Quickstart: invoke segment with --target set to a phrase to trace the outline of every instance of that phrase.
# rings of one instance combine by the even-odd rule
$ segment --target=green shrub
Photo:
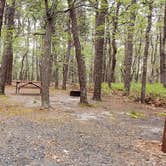
[[[112,83],[111,86],[112,90],[114,90],[123,91],[124,89],[124,84],[122,83]]]
[[[146,86],[146,95],[153,98],[162,98],[166,99],[166,89],[162,84],[158,83],[151,84],[147,83]],[[124,84],[122,83],[112,83],[111,88],[111,90],[109,87],[107,83],[103,83],[102,86],[102,91],[104,95],[107,95],[113,92],[114,91],[123,91],[124,89]],[[131,86],[131,91],[130,96],[132,96],[139,97],[141,92],[141,84],[139,83],[132,83]]]
[[[166,98],[166,88],[164,88],[164,86],[162,84],[158,83],[151,84],[147,83],[146,86],[146,95],[153,98],[159,97],[160,98]],[[134,94],[139,96],[141,92],[141,84],[139,83],[132,83],[131,88],[131,95]]]
[[[108,83],[102,83],[102,94],[104,95],[108,95],[112,93],[112,91],[109,87]]]

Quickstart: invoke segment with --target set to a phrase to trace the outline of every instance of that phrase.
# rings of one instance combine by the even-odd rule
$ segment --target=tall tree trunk
[[[135,81],[137,84],[139,80],[140,70],[140,66],[141,56],[139,54],[137,61],[137,65],[135,77]]]
[[[6,0],[0,0],[0,38],[1,36],[1,32],[3,20],[3,15],[4,11],[5,3]]]
[[[163,72],[163,79],[164,77],[163,81],[163,84],[166,88],[166,48],[165,43],[166,45],[165,41],[166,43],[166,2],[165,0],[165,4],[164,17],[164,25],[163,40],[163,51],[162,49],[163,53],[162,51],[164,61]],[[162,150],[165,154],[166,152],[166,118],[165,120],[164,130],[163,135],[162,146]]]
[[[152,1],[150,1],[148,5],[149,9],[148,20],[148,24],[146,29],[145,40],[144,56],[143,59],[143,66],[142,81],[141,96],[141,102],[144,103],[145,101],[146,88],[147,72],[147,62],[149,50],[150,37],[150,33],[152,24],[152,12],[153,8],[152,5]]]
[[[111,89],[111,69],[112,65],[111,67],[112,59],[112,53],[111,40],[111,34],[109,31],[109,37],[108,44],[109,42],[108,46],[109,44],[108,51],[108,58],[107,71],[107,77],[108,85]]]
[[[31,61],[32,65],[31,77],[31,81],[35,80],[34,79],[34,69],[35,55],[35,48],[36,50],[35,46],[35,42],[36,42],[34,38],[33,40],[33,46],[32,59],[32,63]]]
[[[108,45],[109,47],[109,43],[110,31],[109,33],[110,29],[110,26],[109,17],[105,15],[105,19],[104,24],[106,24],[101,27],[104,27],[104,38],[103,53],[103,58],[102,73],[102,82],[107,82],[108,72],[107,73],[108,69],[108,64],[107,60],[109,56],[109,49]],[[97,41],[94,41],[94,45],[95,43]]]
[[[53,41],[52,39],[52,51],[53,59],[52,57],[53,61],[53,66],[54,64],[53,71],[52,75],[53,73],[53,79],[55,87],[55,89],[58,89],[59,87],[59,66],[58,59],[58,55],[56,51],[57,40],[56,42],[55,38]],[[55,31],[53,30],[54,35],[56,35]]]
[[[107,72],[106,74],[107,68],[107,51],[108,39],[107,34],[105,31],[104,37],[103,52],[103,58],[102,73],[102,82],[105,82],[107,77]],[[105,22],[104,28],[106,26],[107,26]],[[107,30],[108,29],[104,30],[107,31]]]
[[[75,75],[77,75],[75,69],[75,60],[73,55],[71,55],[70,60],[70,67],[69,72],[70,70],[69,75],[71,84],[77,83],[76,82]]]
[[[117,49],[116,36],[118,23],[118,19],[120,4],[120,2],[117,2],[116,12],[115,13],[115,17],[114,15],[112,21],[113,23],[112,41],[112,44],[111,42],[112,46],[112,60],[111,71],[110,82],[115,82],[115,75],[116,59]]]
[[[54,76],[55,82],[54,80],[55,84],[55,89],[58,89],[59,87],[59,67],[56,63],[56,67],[54,72]]]
[[[166,117],[165,119],[164,129],[163,133],[162,146],[162,150],[165,154],[166,152]]]
[[[163,71],[164,57],[162,56],[164,55],[163,52],[163,47],[162,34],[162,28],[160,28],[160,83],[162,83],[163,85],[164,80],[163,76],[164,78]]]
[[[25,73],[23,79],[24,80],[28,81],[29,79],[29,65],[28,54],[26,54],[25,59]]]
[[[10,84],[11,82],[12,73],[13,55],[13,49],[12,45],[13,39],[13,33],[14,19],[15,7],[14,9],[15,3],[15,1],[13,1],[12,5],[7,7],[5,13],[5,21],[6,29],[7,29],[5,38],[4,49],[2,60],[1,68],[0,73],[0,93],[2,96],[5,92],[5,85],[7,78],[9,79],[10,77]]]
[[[8,44],[6,46],[5,44],[4,54],[6,54],[5,56],[9,57],[8,58],[7,68],[6,77],[6,84],[11,85],[12,81],[12,75],[13,59],[13,37],[14,23],[15,7],[15,0],[13,0],[11,5],[6,8],[6,16],[5,20],[7,28],[6,40],[8,40]]]
[[[160,61],[160,65],[162,66],[160,66],[161,72],[160,70],[161,74],[161,82],[164,86],[165,88],[166,86],[166,3],[165,1],[164,16],[164,23],[163,34],[163,38],[161,38],[161,52],[160,59],[161,57]]]
[[[76,54],[77,63],[78,67],[78,71],[80,87],[81,96],[80,97],[80,103],[86,104],[88,103],[87,98],[87,84],[86,71],[86,67],[85,63],[84,58],[81,52],[81,45],[79,39],[78,28],[76,14],[74,7],[74,1],[72,0],[68,0],[69,9],[70,13],[70,17],[72,22],[72,31],[74,42]]]
[[[50,77],[51,72],[50,74],[51,68],[50,70],[51,62],[50,64],[51,56],[51,39],[53,23],[53,19],[51,15],[50,14],[48,6],[48,0],[45,0],[46,14],[46,33],[44,37],[44,41],[43,54],[41,62],[41,85],[42,89],[41,96],[41,105],[43,109],[49,109],[50,105],[49,95]]]
[[[39,81],[40,79],[40,71],[39,58],[37,55],[35,60],[36,64],[36,80]]]
[[[91,59],[90,65],[89,78],[89,84],[92,84],[93,82],[93,60]]]
[[[35,80],[35,73],[34,75],[35,67],[35,54],[37,53],[36,50],[37,49],[36,46],[36,38],[34,35],[33,42],[33,46],[32,59],[32,68],[31,79],[32,81]],[[34,29],[36,33],[36,19],[34,19]]]
[[[106,6],[106,2],[105,1],[101,1],[101,5],[100,9],[96,12],[96,31],[95,38],[96,36],[95,43],[95,53],[94,70],[94,87],[93,100],[100,101],[101,101],[101,87],[102,81],[103,57],[104,41],[104,37],[105,27],[104,29],[105,23]]]
[[[134,30],[136,14],[134,9],[133,8],[134,5],[136,4],[137,0],[131,0],[131,8],[132,6],[130,13],[130,22],[128,26],[128,34],[126,44],[125,60],[125,64],[124,79],[124,87],[125,89],[124,94],[128,96],[130,92],[131,75],[131,71],[133,55],[133,42]]]
[[[65,90],[66,90],[66,86],[68,77],[68,75],[69,61],[71,52],[72,44],[71,36],[70,27],[70,19],[67,24],[68,30],[68,42],[67,51],[64,59],[63,70],[63,78],[62,89]]]
[[[159,36],[157,35],[155,43],[154,51],[152,51],[151,56],[151,61],[152,67],[150,79],[153,84],[156,80],[156,78],[157,76],[155,72],[156,72],[156,68],[157,56],[158,46],[158,42]]]
[[[29,51],[30,53],[29,49],[30,50],[29,46],[30,48],[30,35],[31,27],[30,29],[31,24],[30,26],[30,21],[28,17],[27,19],[27,31],[28,33],[26,41],[26,46],[28,51],[25,57],[25,71],[24,80],[30,80],[30,69],[29,65],[30,67],[29,62],[29,57],[28,59],[29,56]]]
[[[28,51],[26,51],[22,58],[21,63],[21,67],[20,71],[19,78],[22,82],[23,79],[23,74],[24,62],[25,58],[27,55]]]
[[[56,42],[54,41],[53,40],[53,45],[54,55],[54,59],[53,57],[54,61],[53,59],[54,63],[54,69],[53,74],[55,86],[55,89],[58,89],[59,87],[59,69],[58,60],[58,56],[55,51],[56,48],[55,47]]]
[[[137,59],[137,63],[135,77],[134,78],[136,83],[137,83],[139,79],[140,67],[141,55],[142,41],[140,37],[140,39],[138,49],[136,53]]]

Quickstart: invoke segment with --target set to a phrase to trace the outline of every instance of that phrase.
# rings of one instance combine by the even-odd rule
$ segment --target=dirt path
[[[28,165],[33,166],[122,166],[166,166],[166,155],[160,152],[160,145],[164,120],[165,119],[157,114],[160,112],[164,112],[164,109],[156,109],[151,107],[130,102],[130,101],[123,97],[115,96],[105,97],[102,103],[96,103],[91,100],[92,106],[90,107],[86,107],[78,105],[79,99],[70,97],[67,92],[61,91],[51,91],[51,104],[53,108],[50,112],[39,110],[40,102],[40,96],[35,96],[21,95],[15,96],[13,88],[8,88],[7,98],[0,98],[0,166],[24,166]],[[137,118],[132,118],[132,112],[140,114]]]

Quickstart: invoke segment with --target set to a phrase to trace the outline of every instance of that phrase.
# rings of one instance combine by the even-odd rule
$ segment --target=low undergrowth
[[[155,104],[157,106],[166,107],[166,89],[162,84],[158,83],[150,84],[148,83],[146,86],[146,103],[149,104]],[[107,83],[103,83],[102,85],[102,89],[103,95],[107,95],[112,94],[116,92],[123,92],[124,90],[124,84],[122,83],[112,83],[111,87],[110,89]],[[141,88],[141,84],[139,83],[132,83],[131,85],[131,89],[129,98],[136,100],[134,101],[138,101],[140,100]]]

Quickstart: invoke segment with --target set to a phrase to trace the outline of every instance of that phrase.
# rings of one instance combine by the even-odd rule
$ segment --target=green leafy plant
[[[109,87],[107,83],[102,83],[102,94],[104,95],[108,95],[112,93],[112,89],[110,88]]]

